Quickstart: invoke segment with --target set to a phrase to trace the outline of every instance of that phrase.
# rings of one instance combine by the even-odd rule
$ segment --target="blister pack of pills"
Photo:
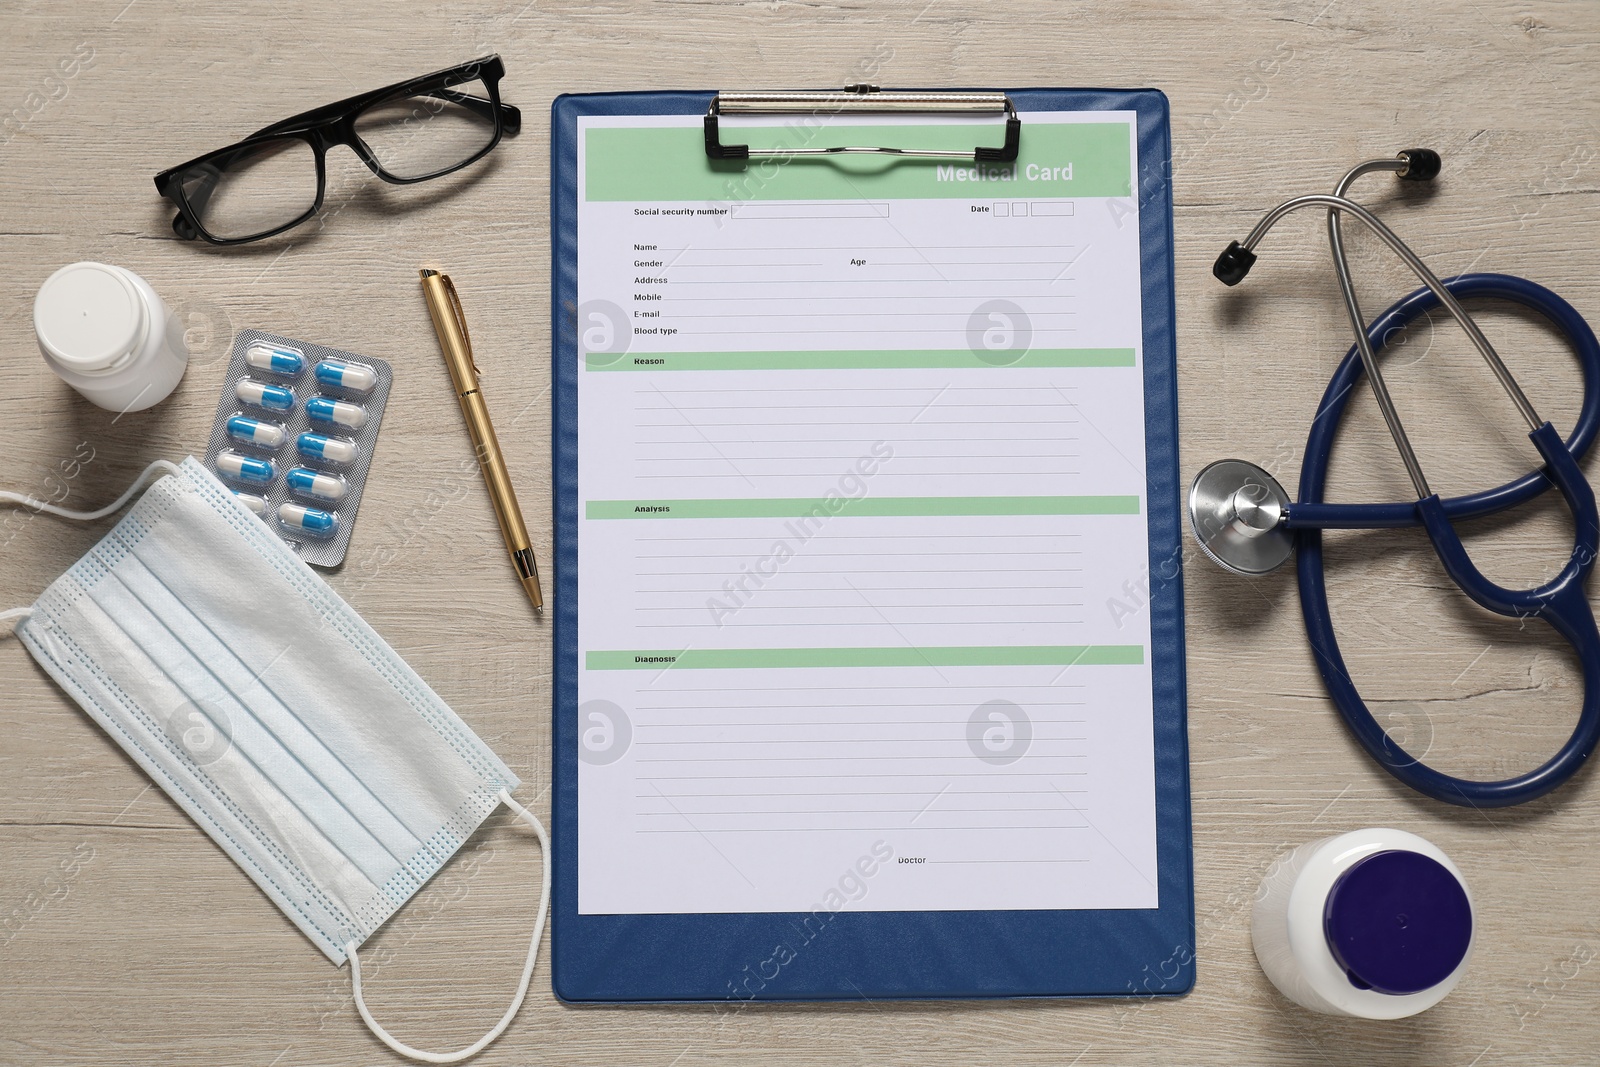
[[[206,456],[207,464],[249,510],[261,518],[310,565],[337,568],[345,558],[393,375],[388,362],[253,330],[237,333]]]

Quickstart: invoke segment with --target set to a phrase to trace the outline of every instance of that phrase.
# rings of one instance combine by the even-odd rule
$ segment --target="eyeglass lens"
[[[188,171],[183,177],[183,196],[204,230],[221,239],[241,239],[265,233],[299,219],[313,208],[319,187],[315,154],[309,142],[298,138],[285,138],[247,146],[209,160]]]
[[[488,88],[476,78],[441,89],[389,98],[369,106],[354,121],[355,132],[385,172],[399,179],[421,179],[452,169],[480,154],[492,143],[496,128],[495,115]]]

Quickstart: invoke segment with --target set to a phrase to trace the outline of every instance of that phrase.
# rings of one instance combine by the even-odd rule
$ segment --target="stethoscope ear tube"
[[[1530,435],[1548,466],[1493,490],[1445,501],[1434,495],[1416,503],[1381,505],[1329,505],[1321,503],[1334,436],[1351,392],[1363,371],[1354,347],[1330,382],[1307,441],[1298,502],[1290,507],[1296,528],[1298,577],[1304,618],[1317,665],[1337,709],[1364,749],[1399,781],[1442,802],[1471,807],[1502,807],[1526,802],[1550,792],[1576,773],[1600,739],[1600,635],[1584,592],[1584,581],[1594,564],[1600,529],[1593,491],[1576,465],[1600,427],[1600,344],[1581,316],[1556,294],[1525,280],[1499,275],[1467,275],[1444,282],[1455,297],[1488,296],[1512,300],[1547,316],[1573,343],[1583,371],[1583,409],[1567,443],[1546,423]],[[1555,756],[1532,772],[1499,781],[1472,781],[1434,771],[1394,742],[1372,716],[1350,677],[1333,628],[1327,596],[1321,529],[1413,525],[1423,523],[1452,579],[1480,605],[1507,616],[1540,616],[1573,645],[1584,670],[1584,704],[1572,736]],[[1557,579],[1531,591],[1507,590],[1488,581],[1471,562],[1450,521],[1502,510],[1534,497],[1555,482],[1575,516],[1576,544],[1572,557]],[[1436,296],[1424,288],[1393,307],[1371,324],[1369,337],[1375,351],[1395,329],[1438,304]]]

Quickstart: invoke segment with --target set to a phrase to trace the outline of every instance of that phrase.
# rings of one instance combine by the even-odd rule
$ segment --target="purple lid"
[[[1464,959],[1472,937],[1472,910],[1464,888],[1448,868],[1428,856],[1406,850],[1388,850],[1363,858],[1339,876],[1326,899],[1323,928],[1330,951],[1355,987],[1392,995],[1408,995],[1431,988],[1446,979]]]

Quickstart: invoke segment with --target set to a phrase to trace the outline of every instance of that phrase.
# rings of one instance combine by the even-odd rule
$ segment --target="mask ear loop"
[[[112,514],[124,507],[141,489],[155,472],[176,475],[181,473],[178,465],[166,460],[156,460],[146,467],[114,502],[102,508],[91,511],[74,511],[15,492],[0,490],[0,503],[9,503],[64,518],[80,521],[92,521]],[[25,619],[31,615],[32,607],[20,607],[0,612],[0,622]],[[0,639],[7,635],[0,632]]]
[[[500,1036],[520,1010],[530,985],[548,913],[552,867],[548,834],[537,817],[502,790],[498,798],[534,830],[539,842],[543,858],[543,880],[537,918],[519,986],[505,1014],[485,1035],[471,1045],[452,1053],[432,1053],[413,1048],[397,1040],[373,1019],[364,1001],[357,942],[352,941],[344,947],[350,965],[354,999],[359,1015],[371,1032],[393,1051],[416,1061],[445,1064],[460,1062],[479,1053]]]

